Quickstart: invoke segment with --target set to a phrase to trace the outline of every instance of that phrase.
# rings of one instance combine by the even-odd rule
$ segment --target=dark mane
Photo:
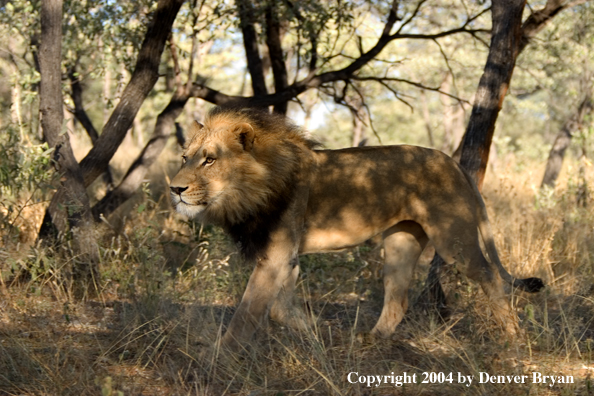
[[[290,119],[283,115],[273,114],[261,109],[220,107],[214,107],[208,114],[204,124],[223,122],[228,123],[247,122],[254,128],[256,138],[254,142],[254,155],[258,162],[266,164],[270,171],[271,177],[261,181],[262,185],[266,192],[267,197],[263,204],[253,208],[241,221],[222,225],[238,245],[243,256],[248,260],[258,259],[270,242],[270,235],[279,225],[284,214],[294,199],[296,187],[299,181],[301,171],[308,166],[311,150],[320,144],[314,140],[307,138],[302,128],[295,125]]]

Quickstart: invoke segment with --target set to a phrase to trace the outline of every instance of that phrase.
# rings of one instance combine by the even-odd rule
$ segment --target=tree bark
[[[181,113],[190,96],[186,85],[178,87],[166,108],[161,112],[157,118],[153,134],[141,153],[131,166],[120,184],[113,190],[107,193],[92,209],[93,216],[96,221],[99,221],[102,214],[105,217],[109,216],[114,211],[137,191],[150,167],[156,160],[164,148],[169,137],[173,135],[175,130],[175,120]]]
[[[98,261],[98,250],[93,233],[93,224],[89,204],[89,200],[80,168],[73,154],[68,133],[63,133],[63,103],[61,87],[61,50],[62,28],[62,0],[43,0],[41,4],[41,41],[39,51],[39,59],[41,79],[40,84],[40,105],[41,121],[44,138],[50,147],[54,148],[53,156],[57,170],[61,173],[61,188],[64,192],[64,200],[60,201],[61,205],[50,206],[48,213],[57,229],[62,235],[66,235],[70,229],[77,255],[77,275],[86,280],[95,275]]]
[[[564,124],[556,137],[548,157],[545,171],[541,185],[542,189],[545,185],[553,188],[560,173],[566,150],[569,146],[574,132],[579,129],[585,117],[594,111],[594,104],[591,95],[588,95],[580,104],[576,113],[571,116]]]
[[[242,31],[244,46],[246,53],[247,65],[251,77],[253,92],[253,96],[262,96],[267,94],[265,82],[263,65],[258,48],[258,40],[254,25],[255,20],[252,2],[247,0],[237,0],[238,13],[240,20],[240,26]]]
[[[266,41],[269,53],[273,74],[275,86],[275,92],[282,92],[288,85],[288,80],[286,67],[281,42],[281,28],[279,18],[274,7],[274,2],[271,2],[266,11]],[[286,114],[288,105],[288,101],[284,101],[275,105],[273,112],[281,114]]]
[[[496,121],[511,80],[522,38],[522,15],[526,0],[497,0],[492,2],[492,32],[490,48],[485,69],[478,86],[475,101],[465,135],[461,153],[460,164],[474,179],[480,191],[483,183]]]

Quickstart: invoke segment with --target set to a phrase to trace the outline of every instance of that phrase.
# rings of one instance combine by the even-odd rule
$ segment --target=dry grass
[[[167,160],[155,170],[153,186],[113,216],[101,230],[102,288],[98,297],[78,303],[70,298],[72,258],[67,243],[51,249],[5,250],[0,297],[0,395],[364,395],[503,395],[588,395],[592,393],[594,321],[593,261],[594,257],[593,210],[576,206],[572,181],[566,177],[554,194],[536,199],[533,185],[541,179],[536,175],[505,170],[487,180],[485,194],[503,263],[515,275],[544,277],[549,287],[538,295],[519,294],[513,297],[525,331],[514,341],[505,340],[489,320],[483,295],[473,283],[454,275],[445,285],[454,313],[446,322],[414,303],[392,340],[374,340],[364,333],[372,328],[382,306],[381,247],[370,244],[344,253],[303,257],[299,297],[310,305],[317,324],[310,332],[295,332],[270,322],[240,356],[228,356],[213,348],[240,298],[251,269],[242,267],[231,243],[220,230],[185,222],[167,209],[168,202],[158,194],[170,169]],[[419,383],[423,372],[453,374],[453,383],[389,385],[377,387],[349,383],[346,376],[351,372],[367,375],[416,374]],[[530,375],[534,370],[546,375],[573,375],[575,383],[550,386],[538,384],[478,384],[478,372],[506,375]],[[432,252],[425,253],[410,291],[411,303],[419,296]],[[32,280],[15,277],[14,268],[26,264],[36,268],[40,276]],[[470,387],[458,383],[458,373],[476,376]]]

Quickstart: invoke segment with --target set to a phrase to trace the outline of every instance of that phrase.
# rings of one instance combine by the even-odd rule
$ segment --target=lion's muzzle
[[[170,189],[173,194],[181,196],[182,193],[188,189],[188,187],[184,187],[170,186]]]

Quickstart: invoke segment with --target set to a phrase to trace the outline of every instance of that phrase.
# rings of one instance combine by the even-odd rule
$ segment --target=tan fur
[[[225,227],[239,244],[241,250],[254,267],[244,295],[223,339],[227,346],[236,347],[250,338],[269,313],[275,319],[294,327],[306,327],[305,315],[292,305],[292,295],[298,275],[298,254],[338,250],[357,245],[378,234],[383,234],[386,248],[384,279],[385,294],[383,312],[372,332],[384,336],[392,334],[407,309],[407,291],[416,262],[427,242],[431,241],[442,258],[448,263],[456,262],[466,275],[479,282],[491,301],[495,319],[512,335],[516,331],[517,319],[510,306],[504,283],[536,291],[543,285],[539,279],[520,280],[512,278],[499,261],[481,196],[471,180],[451,158],[438,151],[412,146],[367,147],[338,150],[313,150],[314,143],[304,138],[302,133],[285,118],[252,110],[226,110],[215,107],[202,126],[196,124],[184,152],[187,161],[171,183],[173,206],[181,213]],[[479,245],[479,228],[490,259],[485,259]]]

